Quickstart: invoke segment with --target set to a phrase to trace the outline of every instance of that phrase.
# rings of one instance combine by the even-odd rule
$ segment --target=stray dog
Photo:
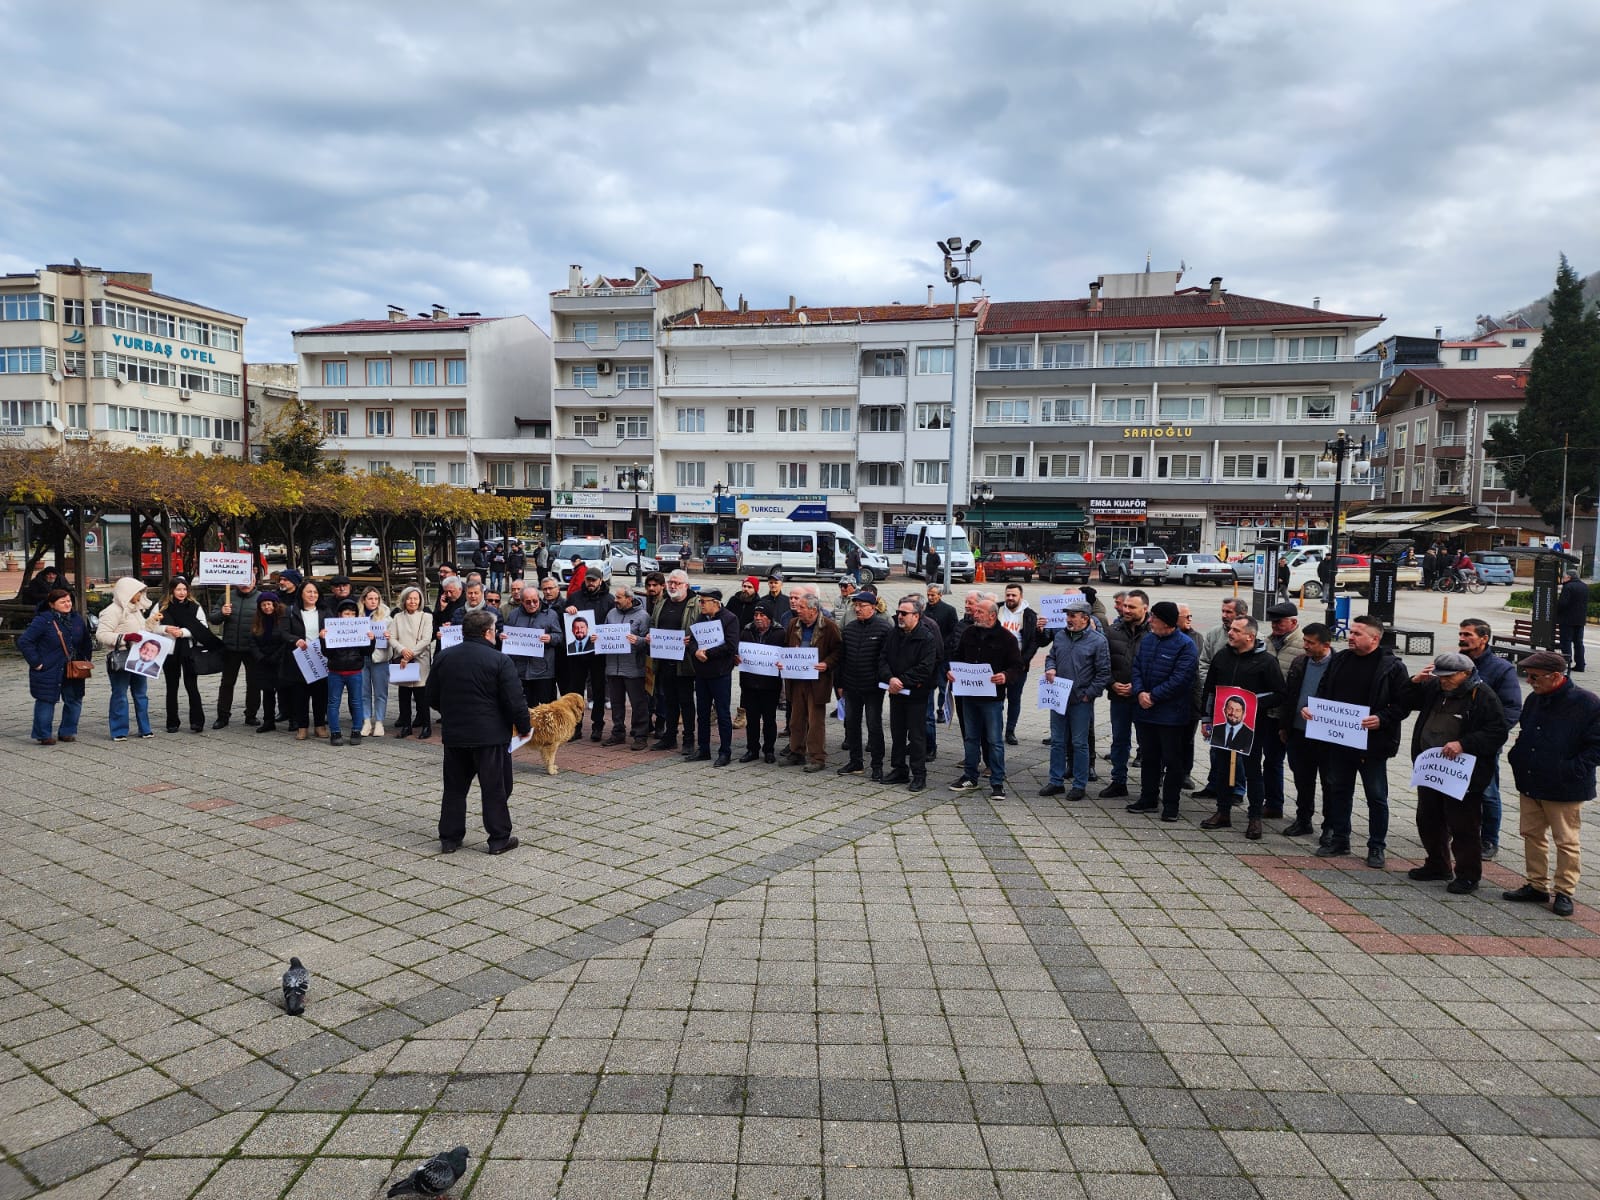
[[[550,775],[558,774],[555,760],[559,748],[569,740],[583,718],[586,704],[583,694],[575,692],[567,692],[556,701],[532,708],[529,713],[532,733],[531,745],[539,751]]]

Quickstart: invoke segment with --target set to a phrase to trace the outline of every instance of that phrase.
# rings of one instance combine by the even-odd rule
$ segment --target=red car
[[[986,553],[980,560],[986,579],[994,582],[1013,578],[1027,583],[1036,572],[1036,563],[1030,556],[1022,552],[1006,551]]]

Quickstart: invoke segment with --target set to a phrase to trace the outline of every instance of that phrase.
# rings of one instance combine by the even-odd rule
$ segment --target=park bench
[[[1431,630],[1413,629],[1392,626],[1386,627],[1381,644],[1400,654],[1434,656],[1434,634]]]
[[[1532,619],[1515,619],[1513,626],[1513,631],[1509,636],[1503,634],[1492,637],[1490,643],[1491,652],[1515,664],[1533,652],[1535,648],[1532,643]]]

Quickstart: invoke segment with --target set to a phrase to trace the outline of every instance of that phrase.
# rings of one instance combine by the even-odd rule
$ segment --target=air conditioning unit
[[[60,371],[52,371],[50,374],[50,379],[53,384],[58,384],[62,382],[63,376]]]
[[[609,360],[599,360],[596,364],[597,373],[602,376],[611,374],[613,370],[613,363]]]
[[[118,373],[112,377],[112,380],[115,385],[120,388],[125,385],[126,381],[122,374]]]
[[[219,454],[223,452],[225,443],[220,440],[214,440],[211,444],[212,453]]]
[[[596,417],[598,423],[606,423],[610,421],[611,417],[608,411],[602,411],[597,412]]]
[[[190,389],[186,388],[179,389],[179,399],[182,401],[189,401],[192,397],[192,393]]]
[[[192,444],[192,439],[188,437],[180,437],[178,440],[178,447],[182,450],[186,450],[190,448]]]

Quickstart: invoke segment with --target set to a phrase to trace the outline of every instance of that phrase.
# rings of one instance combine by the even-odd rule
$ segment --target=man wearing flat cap
[[[1067,626],[1055,632],[1046,655],[1044,677],[1049,682],[1072,681],[1065,714],[1050,711],[1050,777],[1039,796],[1064,796],[1069,802],[1085,799],[1090,761],[1090,735],[1093,725],[1094,700],[1104,693],[1111,680],[1109,646],[1104,634],[1093,628],[1091,602],[1080,596],[1069,596],[1064,605]],[[1073,786],[1069,792],[1064,782],[1070,765]]]
[[[1410,741],[1413,761],[1429,750],[1437,749],[1449,760],[1470,754],[1475,760],[1467,790],[1460,801],[1424,784],[1417,789],[1416,821],[1420,840],[1427,854],[1423,864],[1410,870],[1409,877],[1417,881],[1448,880],[1447,891],[1463,896],[1478,889],[1482,872],[1481,820],[1484,791],[1494,774],[1496,757],[1508,734],[1503,708],[1493,688],[1479,675],[1471,658],[1458,652],[1438,654],[1429,668],[1410,679],[1406,706],[1418,713]]]
[[[1596,767],[1600,765],[1600,697],[1571,683],[1565,657],[1552,651],[1538,651],[1524,658],[1519,665],[1532,690],[1523,705],[1516,742],[1507,756],[1519,792],[1520,830],[1524,840],[1526,884],[1502,895],[1507,901],[1551,903],[1557,916],[1572,916],[1574,892],[1580,875],[1580,804],[1596,796]],[[1556,846],[1554,879],[1549,871],[1548,842],[1553,839]]]

